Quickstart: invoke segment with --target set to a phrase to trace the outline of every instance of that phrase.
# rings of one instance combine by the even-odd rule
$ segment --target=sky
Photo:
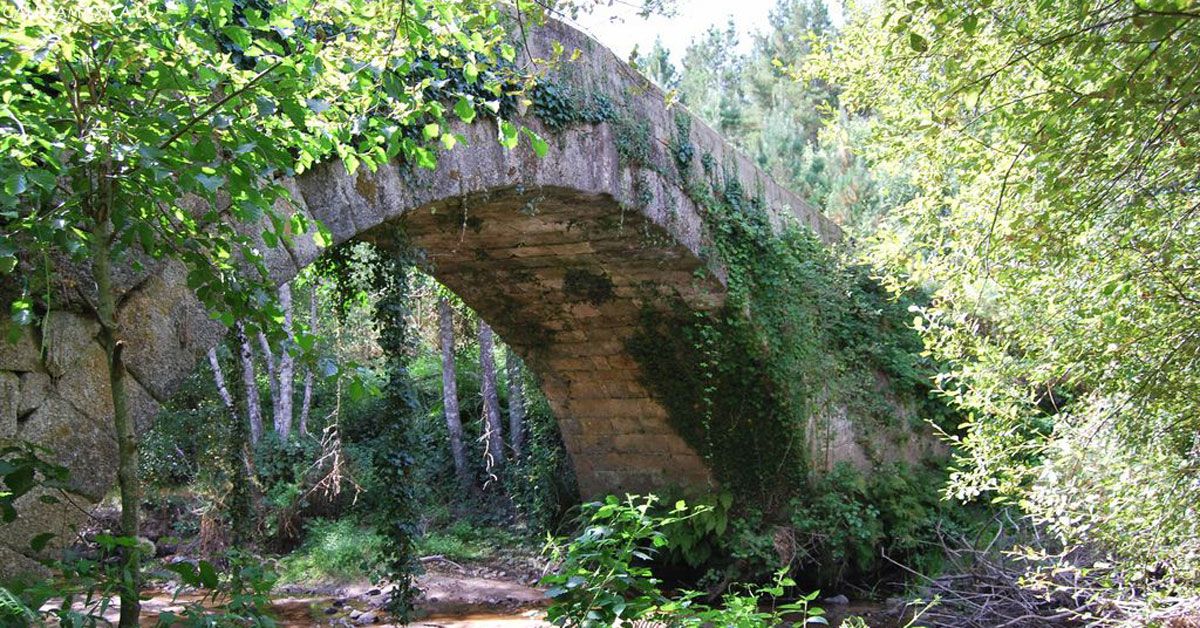
[[[749,51],[753,41],[750,33],[767,29],[770,10],[775,6],[777,0],[676,0],[676,11],[673,17],[653,16],[647,20],[638,17],[636,8],[640,3],[635,0],[614,0],[612,6],[596,8],[592,13],[581,16],[575,23],[587,33],[611,49],[622,59],[626,59],[636,44],[642,53],[648,52],[657,35],[671,52],[671,59],[677,63],[682,59],[688,44],[711,26],[718,25],[723,28],[732,17],[739,33],[739,44],[743,52]],[[840,2],[830,2],[831,16],[836,23],[840,15]]]

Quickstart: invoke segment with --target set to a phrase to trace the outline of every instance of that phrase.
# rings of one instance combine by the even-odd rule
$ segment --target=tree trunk
[[[291,353],[291,342],[280,353],[278,365],[278,402],[275,408],[275,428],[280,439],[286,441],[290,436],[293,420],[294,366],[294,358]],[[292,297],[290,284],[284,283],[279,289],[278,293],[280,304],[284,313],[284,330],[288,340],[294,341],[293,326],[293,314]]]
[[[101,325],[99,338],[106,354],[115,429],[118,447],[118,484],[120,491],[121,510],[120,527],[122,536],[136,539],[140,533],[139,511],[140,489],[137,467],[138,457],[135,429],[129,413],[124,382],[125,371],[122,360],[123,344],[118,336],[115,296],[112,285],[111,246],[113,227],[106,211],[97,221],[93,233],[93,277],[97,285],[98,299],[97,311]],[[139,624],[140,606],[139,593],[141,581],[139,547],[122,549],[125,575],[119,592],[120,604],[119,627],[134,628]]]
[[[246,335],[243,324],[239,321],[235,327],[237,339],[240,349],[240,356],[242,368],[242,379],[245,395],[250,434],[250,444],[258,444],[262,434],[262,416],[253,359],[252,349],[249,340]]]
[[[231,416],[236,418],[238,414],[231,394],[228,388],[221,368],[219,362],[215,346],[207,352],[210,367],[212,371],[215,384],[223,402]]]
[[[306,366],[305,373],[303,398],[298,427],[299,433],[304,436],[309,436],[308,421],[311,409],[314,378],[314,374],[311,368]],[[311,286],[309,316],[309,334],[316,334],[318,319],[318,285],[315,281]]]
[[[496,382],[496,371],[493,351],[494,345],[492,328],[481,319],[479,325],[479,338],[481,381],[481,394],[483,399],[485,439],[486,443],[485,466],[489,473],[503,468],[505,460],[504,443],[499,401]]]
[[[234,547],[240,547],[249,541],[253,522],[251,477],[253,476],[253,464],[252,437],[248,429],[248,421],[243,421],[236,409],[241,401],[241,396],[248,396],[249,391],[234,378],[232,387],[227,386],[215,350],[209,350],[209,359],[214,375],[214,379],[228,410],[231,428],[227,445],[227,462],[233,469],[230,493],[226,501]],[[238,340],[243,342],[244,336],[239,328]]]
[[[264,333],[260,331],[258,335],[259,344],[263,354],[265,363],[267,370],[267,377],[271,402],[272,416],[272,421],[273,425],[277,423],[277,409],[280,403],[279,393],[279,389],[275,358],[274,354],[269,341]]]
[[[515,460],[524,457],[525,439],[525,427],[524,423],[526,410],[525,406],[523,373],[520,359],[509,346],[506,352],[506,371],[508,382],[509,432],[509,441]]]
[[[444,297],[439,300],[439,331],[442,359],[442,369],[444,410],[449,436],[451,451],[457,477],[464,490],[472,490],[473,487],[467,467],[458,397],[454,353],[453,315],[448,300]]]

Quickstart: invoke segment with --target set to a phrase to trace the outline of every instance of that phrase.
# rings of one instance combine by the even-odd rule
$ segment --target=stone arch
[[[653,489],[668,485],[708,486],[713,478],[701,457],[672,429],[665,409],[650,393],[625,345],[644,311],[678,307],[707,311],[722,304],[724,271],[707,246],[703,210],[692,201],[688,186],[734,177],[764,202],[774,222],[806,225],[828,242],[840,238],[839,230],[803,200],[779,186],[701,122],[679,108],[668,108],[662,93],[600,45],[567,26],[553,22],[533,32],[525,43],[532,58],[550,58],[553,42],[584,54],[549,75],[578,94],[599,95],[621,112],[609,120],[551,129],[533,114],[517,121],[550,139],[550,154],[539,159],[527,142],[510,151],[497,144],[497,123],[487,120],[456,126],[466,144],[442,155],[436,170],[418,170],[400,163],[349,175],[340,163],[325,163],[288,182],[298,210],[327,226],[337,243],[361,238],[383,246],[415,246],[428,271],[462,297],[520,353],[538,377],[560,425],[584,495]],[[116,444],[111,435],[111,405],[96,321],[84,306],[87,293],[76,276],[59,278],[60,304],[36,333],[30,329],[16,345],[0,343],[0,438],[14,437],[50,446],[72,473],[72,491],[84,501],[99,499],[115,482]],[[225,329],[210,318],[188,287],[181,265],[167,262],[121,273],[118,288],[132,411],[142,430],[206,351],[222,339]],[[0,574],[37,568],[29,558],[28,539],[44,530],[63,532],[80,518],[76,506],[44,503],[31,494],[19,506],[22,515],[0,541]],[[285,283],[321,253],[306,235],[287,247],[264,248],[273,280]],[[683,142],[694,159],[679,159]],[[631,159],[627,143],[637,141],[637,154]]]

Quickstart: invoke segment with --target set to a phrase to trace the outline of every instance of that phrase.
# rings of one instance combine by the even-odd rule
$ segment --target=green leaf
[[[277,110],[276,103],[271,99],[265,96],[259,96],[255,101],[257,111],[259,116],[265,117],[273,115]]]
[[[179,575],[182,583],[192,587],[197,587],[201,586],[199,575],[195,566],[188,562],[177,562],[165,566],[166,569]]]
[[[196,174],[196,179],[208,192],[216,192],[225,182],[225,178],[219,175]]]
[[[32,308],[32,302],[27,298],[20,298],[13,301],[10,307],[10,311],[11,319],[18,325],[24,326],[32,323],[34,318]]]
[[[929,47],[928,41],[922,36],[916,32],[910,31],[909,34],[909,46],[915,51],[919,53],[923,53],[928,51]]]
[[[967,16],[963,19],[962,26],[965,33],[969,35],[973,35],[978,31],[979,20],[978,15],[972,14]]]
[[[465,97],[460,97],[454,107],[455,114],[464,122],[469,123],[473,122],[476,116],[476,113],[473,104]]]
[[[518,127],[514,124],[506,120],[501,120],[499,126],[499,141],[501,145],[508,149],[514,149],[517,145],[519,136]]]
[[[30,542],[31,549],[35,552],[40,552],[44,549],[51,539],[57,536],[51,532],[44,532],[33,537]]]
[[[219,588],[219,577],[213,565],[207,561],[199,561],[199,582],[202,587],[212,590]]]
[[[537,157],[542,158],[548,154],[549,148],[548,142],[543,138],[532,131],[527,129],[528,134],[531,142],[532,147]]]
[[[249,32],[242,28],[230,26],[222,29],[222,33],[226,35],[232,42],[242,50],[245,50],[251,46],[252,40]]]

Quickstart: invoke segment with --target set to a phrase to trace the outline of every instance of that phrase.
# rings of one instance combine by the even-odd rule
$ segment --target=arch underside
[[[704,486],[712,480],[702,459],[671,429],[665,408],[647,392],[639,366],[627,352],[626,343],[636,331],[645,312],[687,305],[710,307],[719,303],[721,288],[697,257],[637,211],[622,208],[611,196],[555,187],[528,189],[515,186],[435,203],[408,213],[395,222],[364,233],[363,239],[387,246],[401,233],[406,246],[414,246],[426,270],[457,294],[485,320],[522,356],[537,378],[560,425],[583,495],[593,496],[607,492],[643,492],[669,485]]]

